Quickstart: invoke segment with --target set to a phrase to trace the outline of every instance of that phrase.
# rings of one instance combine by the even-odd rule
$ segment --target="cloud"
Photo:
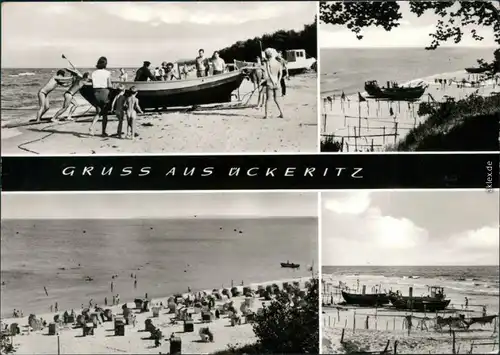
[[[485,199],[484,192],[434,192],[428,196],[420,192],[411,193],[402,191],[380,192],[355,192],[350,193],[338,192],[323,193],[322,228],[322,265],[498,265],[500,232],[497,220],[492,224],[492,219],[498,219],[498,197]],[[482,204],[484,209],[491,209],[496,218],[478,219],[462,208],[464,204],[456,203],[461,200],[474,205]],[[444,223],[441,218],[436,219],[434,206],[455,218],[447,218]],[[472,217],[477,223],[458,224],[456,219]],[[458,228],[444,228],[440,223],[450,224]]]
[[[499,242],[499,227],[490,226],[486,226],[479,229],[466,231],[456,236],[449,237],[449,242],[453,244],[456,248],[471,249],[494,250],[498,251],[500,245]]]
[[[374,241],[378,247],[386,249],[409,249],[417,247],[426,241],[428,237],[428,231],[414,224],[411,220],[404,218],[396,218],[389,216],[383,216],[378,209],[375,208],[370,210],[371,214],[366,220],[366,232],[371,234]]]
[[[129,21],[144,22],[161,22],[169,24],[189,23],[196,24],[224,24],[228,25],[241,24],[257,20],[264,20],[273,18],[282,17],[287,14],[295,13],[299,13],[307,7],[311,8],[310,4],[304,6],[305,4],[289,2],[279,2],[257,3],[246,4],[241,2],[223,3],[225,4],[203,3],[197,2],[195,3],[171,3],[167,4],[163,3],[146,4],[134,3],[115,3],[99,4],[102,9],[106,11],[111,15],[117,16]]]
[[[336,213],[343,214],[361,214],[367,210],[370,205],[370,199],[369,192],[360,191],[355,193],[350,194],[344,197],[326,199],[324,203],[326,209]]]

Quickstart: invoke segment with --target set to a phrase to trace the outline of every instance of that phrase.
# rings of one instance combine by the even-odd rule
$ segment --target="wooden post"
[[[455,331],[452,331],[453,342],[452,345],[452,353],[455,354],[456,354],[456,344]]]
[[[353,333],[355,333],[356,325],[356,311],[354,311],[353,318]]]
[[[361,137],[361,105],[359,101],[358,103],[358,128],[359,134]]]
[[[371,151],[374,152],[374,140],[372,137],[371,144]]]
[[[345,320],[345,324],[344,328],[348,327],[347,326],[347,317]]]
[[[398,132],[397,134],[398,128],[398,122],[395,122],[395,127],[394,140],[394,144],[398,143],[397,142],[397,140]]]
[[[393,330],[395,330],[395,317],[393,317]]]
[[[60,337],[58,333],[57,338],[57,343],[58,355],[60,355],[61,351],[60,353]]]
[[[386,321],[386,330],[388,330],[388,321]]]
[[[344,339],[344,335],[345,329],[344,327],[342,330],[340,343],[342,344]]]
[[[386,135],[385,130],[385,126],[383,126],[383,144],[385,144],[385,137]]]
[[[357,148],[357,131],[355,126],[354,129],[354,135],[355,147],[355,151],[359,150]]]
[[[327,125],[327,113],[325,113],[324,116],[324,121],[323,132],[326,133]]]
[[[344,148],[344,137],[342,137],[341,140],[341,150],[340,151],[342,152]]]
[[[366,285],[363,285],[362,288],[362,294],[365,295],[366,293]]]
[[[397,354],[397,347],[398,343],[397,339],[394,343],[394,354]]]

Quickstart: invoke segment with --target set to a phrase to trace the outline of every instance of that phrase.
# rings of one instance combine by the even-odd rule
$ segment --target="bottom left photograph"
[[[68,354],[153,353],[157,354],[304,353],[319,353],[318,220],[318,194],[294,192],[155,193],[2,193],[1,257],[1,353],[44,354]]]

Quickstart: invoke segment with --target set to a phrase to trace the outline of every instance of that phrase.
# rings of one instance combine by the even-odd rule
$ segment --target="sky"
[[[481,190],[453,191],[413,191],[395,191],[359,192],[330,192],[322,194],[322,264],[326,266],[360,265],[386,265],[390,266],[411,265],[499,265],[499,191],[489,192]]]
[[[93,67],[100,56],[106,56],[110,67],[140,67],[145,60],[155,63],[197,57],[199,47],[204,49],[207,54],[235,43],[280,30],[301,30],[305,24],[312,23],[317,12],[317,4],[312,2],[124,2],[17,2],[2,4],[2,67],[39,68],[65,66],[66,62],[60,57],[63,52],[76,67]]]
[[[318,213],[317,193],[280,192],[212,193],[194,193],[157,192],[153,193],[46,193],[34,194],[2,193],[1,197],[2,219],[72,219],[157,218],[185,218],[224,217],[316,217]]]
[[[325,48],[349,48],[374,47],[378,48],[393,47],[420,47],[424,48],[432,43],[432,38],[428,35],[435,32],[435,25],[440,17],[432,13],[426,13],[419,18],[415,14],[411,13],[409,4],[405,1],[399,1],[401,7],[400,11],[403,17],[400,21],[400,26],[395,28],[390,31],[385,31],[383,28],[374,26],[361,29],[364,39],[358,40],[355,34],[349,30],[346,26],[334,25],[320,23],[319,28],[319,39],[320,47]],[[475,26],[479,35],[486,37],[480,42],[473,40],[468,31],[459,44],[455,44],[454,41],[442,43],[442,47],[454,46],[471,47],[499,47],[494,40],[494,34],[492,28],[484,28]]]

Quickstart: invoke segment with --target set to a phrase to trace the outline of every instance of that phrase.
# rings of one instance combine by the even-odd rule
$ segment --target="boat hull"
[[[280,263],[281,267],[284,268],[299,268],[300,266],[300,264],[296,264],[290,263],[291,264],[284,263]]]
[[[113,82],[113,84],[123,84],[127,90],[134,85],[138,92],[137,96],[141,109],[158,109],[170,107],[180,107],[207,104],[230,102],[232,97],[232,93],[240,86],[244,77],[243,73],[236,71],[218,75],[194,79],[175,81],[117,82]],[[96,106],[96,102],[92,87],[91,85],[86,85],[80,89],[80,93],[91,105]],[[118,89],[111,89],[109,99],[111,103],[114,98],[118,93]]]
[[[441,311],[447,308],[451,300],[445,300],[426,297],[416,297],[411,299],[408,297],[390,297],[391,304],[397,309],[404,310],[409,310],[419,312],[432,312]]]
[[[387,294],[353,294],[342,291],[342,295],[347,304],[360,306],[365,307],[376,307],[386,305],[390,303],[389,298]]]
[[[412,88],[382,88],[369,85],[365,85],[365,90],[370,97],[373,98],[389,100],[400,101],[410,101],[419,99],[425,92],[426,88],[421,86]]]
[[[465,68],[466,72],[472,74],[478,74],[483,73],[487,71],[487,68],[477,68],[471,67],[469,68]]]

